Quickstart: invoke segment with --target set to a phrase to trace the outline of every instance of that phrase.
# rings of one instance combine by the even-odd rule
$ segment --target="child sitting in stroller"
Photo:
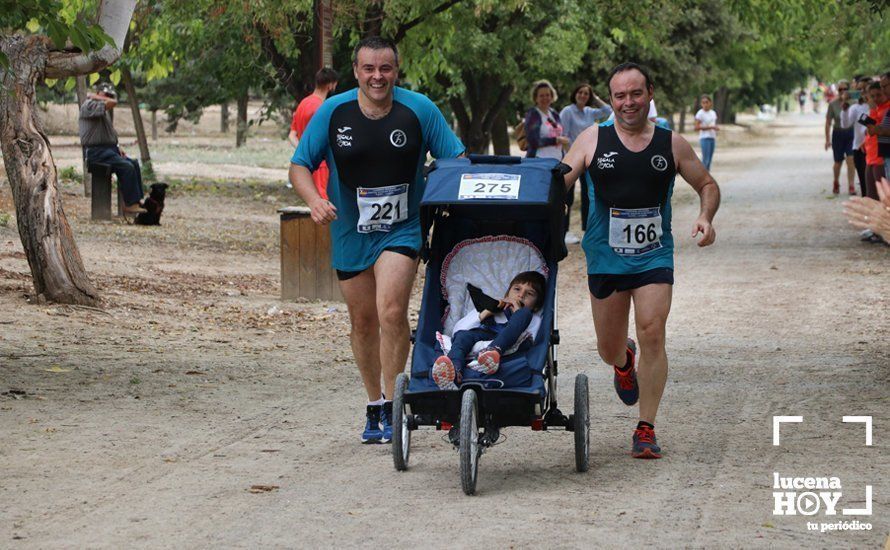
[[[518,274],[513,278],[503,299],[479,312],[472,311],[455,324],[451,348],[447,355],[440,356],[434,363],[431,374],[433,380],[440,389],[456,389],[462,378],[462,372],[465,366],[484,374],[493,374],[499,369],[501,356],[526,350],[532,346],[535,330],[527,331],[534,320],[536,326],[540,327],[540,311],[545,293],[545,277],[537,271],[527,271]],[[465,363],[478,342],[490,342],[479,352],[475,362]]]

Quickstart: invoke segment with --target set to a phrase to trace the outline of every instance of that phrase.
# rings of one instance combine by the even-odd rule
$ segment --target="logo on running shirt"
[[[348,126],[343,126],[345,127],[338,128],[337,131],[338,132],[336,136],[337,146],[341,148],[351,147],[353,137],[345,132],[350,132],[352,128]]]
[[[404,131],[398,129],[393,131],[390,135],[390,140],[393,146],[398,147],[403,147],[407,141],[407,137]]]
[[[603,169],[614,169],[615,157],[619,152],[614,151],[610,151],[612,152],[605,153],[601,156],[597,158],[597,168],[602,170]]]
[[[660,155],[656,155],[651,158],[651,164],[654,169],[658,171],[663,171],[667,170],[668,166],[668,162],[665,157]]]

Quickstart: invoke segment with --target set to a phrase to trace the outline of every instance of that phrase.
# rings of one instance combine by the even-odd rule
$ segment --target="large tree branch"
[[[103,0],[99,10],[99,24],[106,34],[110,36],[115,43],[106,45],[97,52],[64,51],[52,50],[50,40],[44,37],[49,51],[44,74],[45,78],[57,79],[88,74],[98,71],[114,63],[120,56],[137,0]]]
[[[456,97],[450,97],[448,101],[461,129],[468,128],[470,123],[470,116],[460,98]],[[453,85],[450,79],[446,75],[439,73],[435,77],[438,84],[445,90],[450,89]]]
[[[509,100],[512,94],[514,88],[513,85],[508,85],[501,88],[501,90],[492,106],[486,113],[483,119],[482,126],[483,130],[487,132],[491,130],[494,120]]]
[[[120,56],[120,50],[107,45],[97,52],[89,52],[85,54],[79,51],[49,51],[44,74],[45,78],[57,79],[94,73],[114,63]],[[52,43],[48,38],[40,37],[45,39],[49,47]]]
[[[411,20],[401,24],[397,29],[393,37],[393,41],[397,43],[404,39],[408,31],[415,27],[430,17],[448,10],[449,9],[463,0],[447,0],[432,10]]]
[[[287,57],[280,53],[269,30],[263,23],[256,21],[254,27],[260,37],[262,51],[275,70],[278,79],[293,97],[299,98],[304,95],[298,74]]]

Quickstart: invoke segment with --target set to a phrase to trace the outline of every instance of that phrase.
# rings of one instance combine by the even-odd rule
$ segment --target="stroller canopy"
[[[480,156],[472,155],[468,158],[444,159],[438,160],[432,165],[426,189],[420,206],[472,203],[476,205],[519,206],[548,206],[551,201],[551,184],[558,161],[554,159],[522,159],[518,157]]]
[[[492,230],[482,234],[495,234],[502,233],[523,236],[528,233],[535,234],[534,242],[549,245],[540,247],[549,258],[562,259],[565,255],[563,218],[565,199],[564,176],[556,159],[524,159],[519,157],[471,155],[467,158],[437,160],[429,167],[427,185],[420,204],[421,210],[422,235],[426,244],[430,228],[436,223],[441,224],[445,218],[460,220],[469,226],[479,223],[487,225]],[[512,222],[518,226],[493,228],[497,224]],[[456,235],[462,238],[481,235]]]

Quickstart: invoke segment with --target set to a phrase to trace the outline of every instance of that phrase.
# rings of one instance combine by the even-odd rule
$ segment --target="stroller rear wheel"
[[[575,455],[576,470],[579,472],[586,472],[589,468],[589,427],[590,423],[589,410],[589,401],[588,378],[585,374],[577,374],[575,380],[574,407],[573,421],[574,425]]]
[[[478,460],[481,453],[481,448],[479,444],[479,430],[477,396],[474,390],[468,390],[463,393],[460,422],[460,443],[459,447],[460,461],[460,472],[462,487],[465,494],[470,495],[475,494],[478,466]]]
[[[397,376],[392,404],[393,404],[392,420],[393,424],[392,447],[393,460],[395,469],[399,471],[403,471],[407,469],[410,451],[411,432],[409,428],[408,416],[405,411],[404,395],[408,385],[408,377],[406,373],[401,373]]]

